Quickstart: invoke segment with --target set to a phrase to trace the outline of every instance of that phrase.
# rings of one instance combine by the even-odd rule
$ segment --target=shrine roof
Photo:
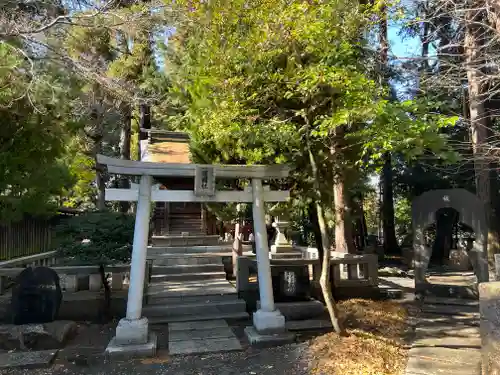
[[[148,131],[149,135],[144,157],[143,156],[143,161],[162,163],[189,164],[193,163],[192,162],[189,142],[190,141],[188,133],[167,131],[153,129]]]

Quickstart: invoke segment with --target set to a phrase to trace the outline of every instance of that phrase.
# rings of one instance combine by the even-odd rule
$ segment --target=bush
[[[131,257],[135,221],[133,216],[114,212],[91,212],[67,219],[56,227],[56,240],[60,258],[66,264],[103,264],[129,262]]]

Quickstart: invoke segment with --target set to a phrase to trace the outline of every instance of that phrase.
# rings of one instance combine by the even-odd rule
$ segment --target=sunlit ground
[[[350,336],[346,338],[333,333],[325,334],[312,339],[310,347],[311,356],[315,359],[314,373],[318,374],[339,375],[402,375],[405,369],[408,349],[404,342],[408,329],[407,317],[408,313],[405,307],[398,303],[387,301],[376,301],[355,299],[338,302],[339,309],[346,317],[346,323]]]

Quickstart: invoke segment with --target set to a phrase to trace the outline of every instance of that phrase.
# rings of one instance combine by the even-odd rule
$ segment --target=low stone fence
[[[57,251],[50,251],[39,254],[22,257],[13,259],[8,261],[0,262],[0,269],[5,268],[18,268],[42,266],[50,266],[56,264],[57,255]]]
[[[90,291],[99,292],[102,288],[101,276],[99,272],[99,266],[94,265],[90,266],[52,266],[51,268],[59,275],[61,288],[64,292]],[[12,280],[16,278],[26,267],[49,266],[56,264],[55,251],[42,254],[25,257],[6,262],[0,263],[0,295],[5,293],[9,286],[12,285]],[[127,288],[130,270],[130,264],[112,265],[105,266],[105,274],[111,276],[110,288],[114,291],[123,290]],[[146,265],[145,286],[146,288],[150,281],[152,266],[152,261],[148,261]]]
[[[376,254],[358,255],[332,252],[331,269],[332,286],[336,288],[367,287],[378,287],[378,258]],[[298,268],[303,268],[300,274],[307,274],[310,278],[318,282],[321,274],[320,261],[312,249],[308,249],[309,251],[304,255],[310,258],[298,259],[275,259],[270,260],[272,274],[284,271],[296,272]],[[238,273],[237,276],[237,288],[238,292],[243,292],[257,289],[257,282],[250,281],[251,271],[257,269],[255,258],[240,256],[237,260]]]
[[[332,251],[330,263],[332,267],[331,273],[335,287],[368,286],[378,286],[378,256],[375,254],[349,254],[341,252]],[[304,259],[311,260],[318,260],[318,265],[315,267],[319,267],[319,254],[317,248],[307,248],[303,253]],[[319,280],[319,276],[321,272],[320,268],[314,269],[314,264],[312,272],[314,279]]]

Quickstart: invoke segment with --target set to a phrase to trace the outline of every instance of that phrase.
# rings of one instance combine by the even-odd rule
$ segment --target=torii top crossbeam
[[[248,178],[271,179],[280,179],[288,177],[290,170],[289,166],[279,165],[266,166],[262,165],[211,165],[160,163],[136,161],[125,160],[113,158],[102,155],[97,155],[97,163],[107,166],[107,171],[111,173],[127,175],[134,175],[138,176],[142,175],[159,176],[195,177],[197,169],[209,168],[213,170],[214,175],[218,178]]]

